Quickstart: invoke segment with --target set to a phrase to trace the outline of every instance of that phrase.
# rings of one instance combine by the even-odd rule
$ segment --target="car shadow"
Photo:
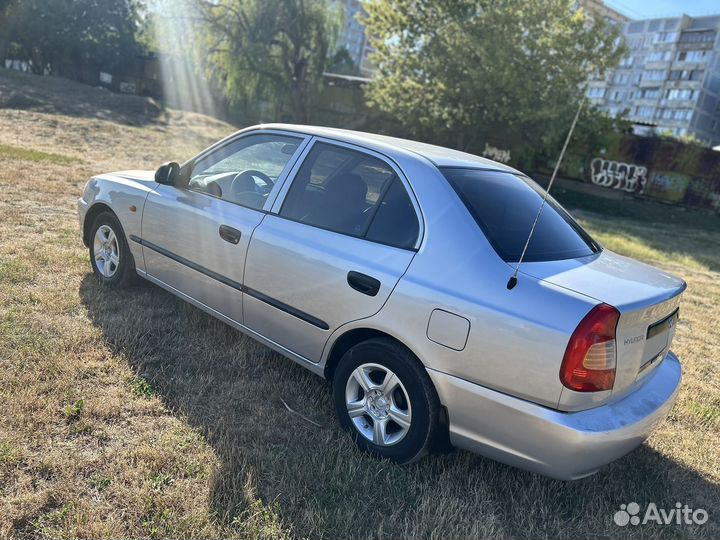
[[[335,423],[329,384],[308,371],[158,287],[146,283],[123,291],[102,288],[90,273],[82,280],[79,293],[93,323],[100,329],[110,349],[126,358],[133,370],[148,381],[170,411],[200,431],[219,459],[219,470],[210,476],[210,510],[224,526],[232,526],[235,517],[258,519],[257,500],[262,501],[277,520],[295,536],[336,538],[497,536],[504,537],[608,537],[634,533],[613,524],[613,514],[624,504],[635,502],[671,509],[677,501],[712,512],[717,506],[717,484],[645,445],[592,477],[570,483],[558,482],[461,451],[431,456],[404,468],[363,456]],[[718,536],[717,526],[710,523],[705,526],[653,526],[639,536],[676,537]]]

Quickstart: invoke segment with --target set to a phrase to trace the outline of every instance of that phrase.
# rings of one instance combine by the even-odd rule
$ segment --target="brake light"
[[[612,389],[614,383],[616,368],[616,329],[620,314],[617,309],[607,304],[600,304],[592,309],[583,319],[573,333],[566,349],[560,371],[560,379],[563,385],[572,390],[580,392],[593,392]]]

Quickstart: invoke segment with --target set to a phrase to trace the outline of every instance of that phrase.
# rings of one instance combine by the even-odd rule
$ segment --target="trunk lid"
[[[616,332],[617,362],[615,381],[612,392],[613,399],[627,394],[660,364],[669,350],[675,333],[680,297],[687,285],[683,280],[659,269],[603,249],[600,253],[581,258],[555,261],[525,263],[521,266],[523,273],[584,295],[616,307],[621,313]]]

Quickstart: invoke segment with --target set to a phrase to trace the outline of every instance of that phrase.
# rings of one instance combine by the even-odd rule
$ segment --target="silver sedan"
[[[97,175],[89,181],[78,204],[83,239],[89,250],[93,270],[104,287],[121,287],[140,275],[333,382],[337,418],[364,451],[404,464],[420,458],[444,437],[457,446],[558,479],[584,477],[639,445],[669,412],[681,382],[680,363],[670,350],[685,282],[672,275],[605,250],[551,197],[541,212],[514,287],[507,288],[543,199],[543,191],[521,171],[473,155],[417,142],[343,130],[289,125],[264,125],[236,132],[182,165],[171,161],[154,172],[130,171]]]

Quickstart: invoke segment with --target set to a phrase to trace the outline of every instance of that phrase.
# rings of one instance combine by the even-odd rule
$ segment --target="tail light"
[[[580,392],[593,392],[612,389],[614,383],[616,368],[616,329],[620,314],[617,309],[607,304],[600,304],[592,309],[583,319],[573,333],[567,346],[560,371],[560,378],[563,385],[572,390]]]

